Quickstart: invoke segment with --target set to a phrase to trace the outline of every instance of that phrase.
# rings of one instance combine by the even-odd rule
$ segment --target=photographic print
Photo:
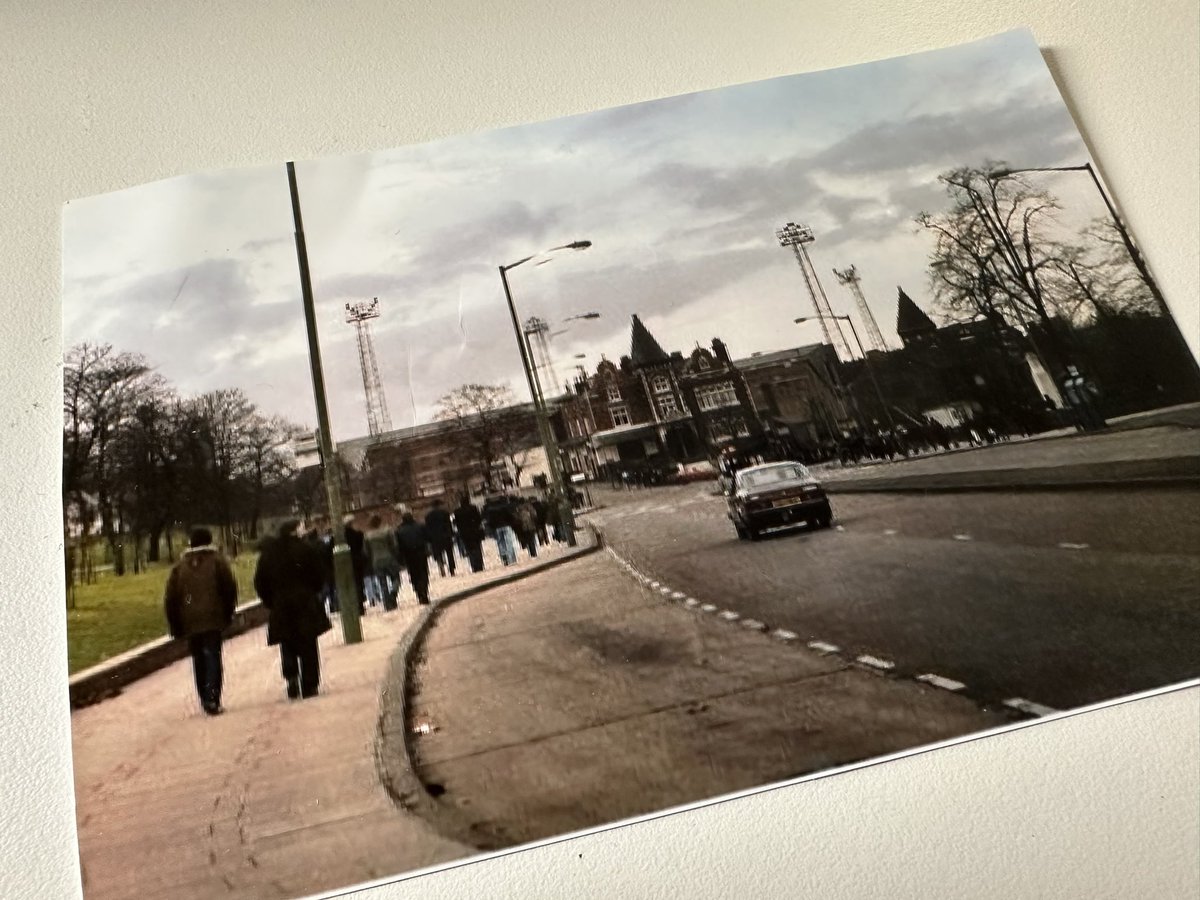
[[[189,175],[70,203],[64,210],[63,538],[77,819],[86,899],[317,896],[801,779],[1196,679],[1200,619],[1200,369],[1028,31],[1016,31],[952,49],[691,94],[362,155]]]

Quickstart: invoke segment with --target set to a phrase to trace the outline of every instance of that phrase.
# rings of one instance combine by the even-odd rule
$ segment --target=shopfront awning
[[[593,433],[591,437],[591,445],[596,448],[620,444],[630,440],[637,440],[655,436],[658,424],[652,422],[632,425],[620,426],[602,431]]]

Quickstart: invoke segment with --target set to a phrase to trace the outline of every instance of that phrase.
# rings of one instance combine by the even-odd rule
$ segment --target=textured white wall
[[[1032,27],[1134,232],[1196,347],[1200,228],[1198,18],[1195,0],[1058,2],[1039,0],[794,0],[571,3],[471,0],[402,4],[374,0],[171,3],[8,0],[0,8],[0,248],[0,457],[5,463],[0,488],[0,610],[0,897],[71,897],[77,892],[58,542],[59,208],[64,201],[180,173],[373,149],[711,87],[929,49],[1024,25]],[[1185,897],[1199,894],[1200,690],[1193,688],[778,791],[380,889],[372,897],[562,896],[929,897]]]

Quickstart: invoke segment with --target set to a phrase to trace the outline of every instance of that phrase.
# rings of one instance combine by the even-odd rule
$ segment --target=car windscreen
[[[794,481],[812,481],[811,477],[805,466],[797,465],[777,466],[759,470],[740,473],[739,478],[739,486],[743,488],[759,489]]]

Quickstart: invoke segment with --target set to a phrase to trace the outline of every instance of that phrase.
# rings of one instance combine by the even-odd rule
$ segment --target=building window
[[[698,361],[698,368],[701,370],[707,370],[711,368],[711,365],[706,355],[700,354]]]
[[[670,381],[668,377],[664,375],[654,375],[651,382],[653,392],[657,394],[669,393],[671,389]]]
[[[710,410],[728,406],[738,405],[739,401],[732,381],[728,381],[698,388],[695,392],[697,403],[701,410]]]
[[[748,427],[743,419],[737,419],[735,425],[735,432],[737,437],[748,437],[750,433]]]
[[[627,406],[613,406],[610,411],[614,426],[623,426],[632,424]]]
[[[607,397],[609,401],[619,401],[621,398],[621,394],[618,385],[614,382],[609,382],[607,385]]]
[[[673,417],[679,415],[679,408],[674,394],[665,394],[657,398],[658,407],[661,416],[665,418]]]

